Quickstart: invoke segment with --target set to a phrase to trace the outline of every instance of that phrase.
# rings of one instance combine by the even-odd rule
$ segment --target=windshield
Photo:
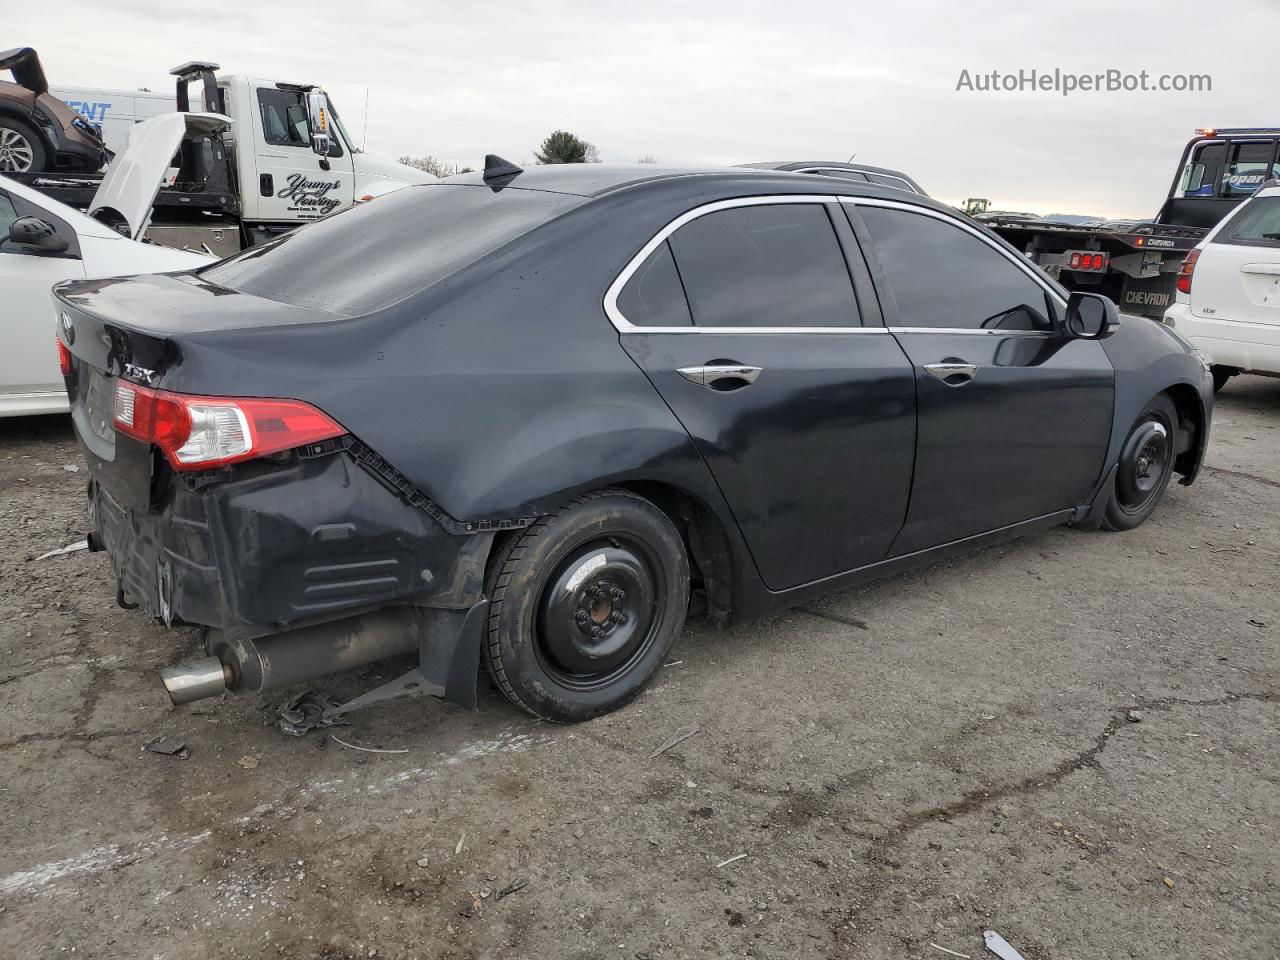
[[[326,94],[329,106],[330,117],[333,123],[337,128],[342,139],[352,153],[359,153],[363,152],[363,146],[357,146],[345,127],[333,102],[332,98]]]
[[[384,308],[411,296],[583,202],[580,196],[515,189],[493,190],[487,186],[440,183],[406,187],[311,224],[199,271],[204,280],[228,289],[307,308],[351,316]]]

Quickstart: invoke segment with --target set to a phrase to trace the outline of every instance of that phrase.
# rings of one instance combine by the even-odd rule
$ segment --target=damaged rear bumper
[[[281,462],[254,461],[208,474],[178,475],[159,466],[148,506],[112,492],[110,471],[96,472],[89,488],[93,548],[108,552],[116,574],[121,603],[138,606],[164,623],[205,626],[207,652],[226,665],[227,688],[254,691],[291,684],[417,648],[424,692],[473,706],[484,610],[483,580],[493,532],[451,532],[343,447],[305,456],[293,453]],[[388,628],[403,638],[388,646]]]

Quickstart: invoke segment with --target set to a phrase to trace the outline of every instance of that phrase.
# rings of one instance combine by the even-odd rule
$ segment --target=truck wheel
[[[561,722],[583,721],[616,709],[638,696],[664,661],[685,622],[689,599],[689,566],[681,536],[671,520],[650,502],[625,490],[607,489],[580,497],[563,509],[507,540],[497,551],[490,568],[488,591],[491,600],[485,658],[493,682],[517,705],[543,719]]]
[[[1128,530],[1137,527],[1149,517],[1164,495],[1171,477],[1174,459],[1174,445],[1178,421],[1176,408],[1168,396],[1161,394],[1151,401],[1132,427],[1122,447],[1114,487],[1104,515],[1102,528],[1112,531]]]
[[[46,162],[46,153],[43,142],[33,129],[20,121],[7,117],[0,117],[0,173],[44,172]]]
[[[1226,384],[1229,379],[1237,375],[1239,372],[1238,368],[1220,365],[1212,365],[1211,371],[1214,393],[1218,393]]]

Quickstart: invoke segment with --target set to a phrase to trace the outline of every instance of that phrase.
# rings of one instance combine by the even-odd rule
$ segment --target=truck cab
[[[237,170],[243,220],[269,229],[283,224],[292,227],[413,182],[425,182],[436,178],[401,164],[364,153],[347,132],[333,102],[318,87],[232,75],[217,78],[217,87],[223,103],[207,108],[227,114],[236,121],[227,137]],[[308,97],[314,93],[324,97],[327,104],[328,152],[322,156],[314,152],[312,120]]]
[[[1280,128],[1201,128],[1184,149],[1182,162],[1167,199],[1156,219],[1156,223],[1207,228],[1215,226],[1230,212],[1264,183],[1280,176]]]

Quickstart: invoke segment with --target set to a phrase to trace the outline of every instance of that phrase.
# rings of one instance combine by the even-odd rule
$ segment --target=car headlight
[[[1210,372],[1213,365],[1211,359],[1203,352],[1197,348],[1191,346],[1191,351],[1200,362],[1205,371]]]

